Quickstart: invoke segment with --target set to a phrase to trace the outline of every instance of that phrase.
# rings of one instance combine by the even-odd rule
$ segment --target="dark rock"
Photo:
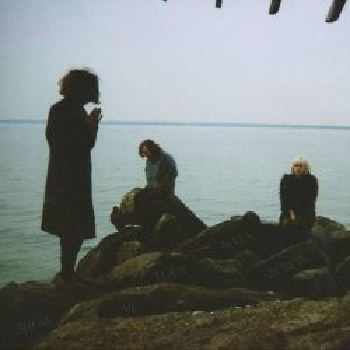
[[[118,292],[107,294],[100,298],[78,304],[63,318],[60,324],[64,325],[80,319],[87,319],[91,320],[106,319],[122,316],[136,316],[155,315],[168,312],[204,310],[209,311],[221,309],[232,306],[239,307],[256,304],[262,301],[267,301],[281,299],[280,295],[272,293],[247,290],[242,288],[233,288],[213,289],[196,286],[166,283],[162,283],[133,288],[125,289]]]
[[[241,287],[245,286],[245,280],[243,268],[242,264],[237,260],[233,259],[217,260],[209,258],[205,258],[196,262],[193,266],[194,272],[192,278],[192,283],[210,287],[220,288],[231,287]]]
[[[126,194],[123,198],[119,209],[114,208],[111,215],[111,220],[118,230],[122,230],[125,225],[141,225],[147,232],[151,232],[163,214],[169,214],[176,218],[178,224],[180,229],[176,230],[177,236],[176,241],[180,241],[194,236],[207,227],[176,195],[167,195],[160,191],[147,189],[134,189]]]
[[[59,327],[32,347],[37,350],[66,349],[112,349],[116,348],[127,349],[179,349],[183,350],[204,349],[216,350],[223,349],[295,350],[334,349],[348,349],[350,338],[350,310],[350,293],[342,298],[331,298],[320,301],[312,301],[301,298],[288,301],[268,301],[244,308],[229,308],[212,312],[199,311],[185,312],[174,312],[158,315],[139,317],[111,317],[113,312],[105,318],[98,318],[98,311],[102,301],[95,303],[89,307],[83,306],[80,314],[70,314],[70,319],[63,323]],[[205,305],[218,299],[210,292],[204,297],[204,292],[193,291],[188,299],[195,301],[200,294],[198,299]],[[116,315],[120,309],[115,305]]]
[[[132,257],[136,256],[147,250],[142,244],[146,239],[144,231],[139,228],[129,227],[122,233],[116,233],[109,235],[102,239],[96,247],[90,250],[84,258],[79,261],[77,268],[77,272],[80,276],[84,276],[90,278],[99,278],[104,277],[117,265]]]
[[[245,250],[243,251],[238,253],[234,255],[233,254],[233,259],[234,259],[240,262],[241,265],[244,270],[248,270],[259,263],[261,261],[257,254],[249,250]]]
[[[330,262],[334,266],[336,265],[346,258],[350,253],[350,231],[342,230],[337,230],[326,233],[327,241],[327,245]]]
[[[171,253],[153,252],[151,253],[147,253],[126,261],[122,264],[116,267],[110,272],[108,277],[109,281],[113,283],[116,288],[125,288],[163,282],[179,282],[185,283],[191,280],[192,270],[191,272],[192,258],[183,254],[177,253]]]
[[[285,291],[287,292],[292,290],[291,282],[294,274],[304,270],[328,266],[329,264],[327,257],[311,240],[306,242],[291,246],[263,261],[259,263],[250,270],[250,275],[252,279],[253,283],[257,283],[260,288],[271,290]]]
[[[336,295],[336,285],[335,280],[327,266],[322,268],[309,270],[305,270],[298,273],[293,276],[293,290],[289,291],[295,296],[301,296],[313,298],[323,298]]]
[[[346,228],[344,225],[337,222],[336,221],[326,217],[318,216],[317,216],[315,220],[314,226],[313,229],[316,230],[320,229],[322,231],[327,233],[328,232],[342,230],[346,230]]]
[[[206,257],[217,258],[231,258],[236,254],[248,250],[252,252],[260,258],[265,258],[282,250],[287,247],[304,241],[311,236],[307,231],[295,226],[284,227],[277,224],[263,223],[259,224],[256,218],[253,214],[249,214],[248,219],[243,217],[239,220],[229,220],[210,227],[201,232],[193,238],[183,242],[176,248],[180,251],[191,253],[201,252],[202,247],[207,247],[205,251]]]
[[[207,228],[193,238],[185,241],[176,248],[180,251],[187,252],[195,252],[204,247],[208,247],[207,252],[208,253],[207,257],[217,258],[224,257],[230,258],[234,254],[246,250],[255,250],[258,243],[257,235],[258,235],[257,228],[255,225],[251,226],[242,224],[242,220],[239,221],[229,220]]]
[[[194,348],[225,349],[282,348],[286,349],[345,348],[349,339],[350,297],[345,292],[350,289],[350,248],[349,233],[343,225],[324,217],[317,217],[314,229],[310,232],[295,225],[283,226],[276,223],[262,222],[256,213],[248,212],[208,228],[177,197],[135,188],[124,196],[119,208],[114,208],[110,218],[119,231],[106,237],[79,262],[74,283],[39,284],[31,283],[21,285],[11,284],[0,290],[0,349],[30,347],[34,349],[73,348],[113,348],[118,347],[135,349],[162,348],[190,349]],[[201,318],[200,325],[196,324],[199,315],[208,311],[212,312]],[[288,302],[275,300],[302,297]],[[304,298],[318,299],[311,303]],[[332,299],[336,295],[345,297]],[[54,329],[49,336],[42,337]],[[165,323],[169,329],[163,329]]]
[[[9,284],[0,290],[0,349],[17,349],[26,347],[45,334],[56,327],[61,317],[74,305],[80,301],[87,300],[95,296],[89,289],[85,289],[74,285],[67,285],[66,288],[58,288],[53,284],[44,284],[33,282],[28,282],[20,285],[15,283]]]
[[[350,254],[349,256],[342,261],[342,262],[337,265],[335,272],[335,276],[337,283],[339,292],[341,293],[345,293],[346,291],[350,291]]]
[[[152,235],[152,245],[158,250],[168,250],[172,249],[183,239],[182,234],[182,228],[175,216],[171,214],[165,213],[160,217],[153,230]]]

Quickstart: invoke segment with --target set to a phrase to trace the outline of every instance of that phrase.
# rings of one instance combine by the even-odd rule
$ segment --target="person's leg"
[[[64,236],[60,238],[61,252],[61,274],[63,278],[68,279],[73,278],[75,271],[75,265],[77,260],[77,256],[83,242],[83,240],[79,238],[80,239]]]

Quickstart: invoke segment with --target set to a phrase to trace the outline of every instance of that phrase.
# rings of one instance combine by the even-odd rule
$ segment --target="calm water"
[[[176,190],[178,196],[206,223],[210,225],[251,210],[259,214],[261,218],[276,221],[279,215],[279,181],[282,174],[289,171],[291,160],[298,155],[305,155],[310,161],[313,173],[319,178],[320,192],[317,204],[317,214],[332,218],[350,227],[350,203],[349,199],[350,179],[350,160],[347,152],[350,147],[350,130],[241,127],[206,126],[114,125],[105,124],[100,127],[98,141],[93,152],[93,196],[98,238],[85,242],[79,257],[83,255],[102,238],[115,230],[108,220],[113,205],[118,205],[123,194],[134,187],[145,185],[144,172],[144,160],[138,157],[138,143],[145,138],[154,138],[177,160],[179,171]],[[59,240],[40,231],[41,212],[48,157],[48,149],[44,136],[45,123],[0,123],[0,287],[12,280],[19,282],[30,280],[50,280],[59,268]]]

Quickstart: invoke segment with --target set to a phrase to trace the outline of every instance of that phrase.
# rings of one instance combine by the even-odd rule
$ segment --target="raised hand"
[[[91,123],[99,123],[99,122],[102,118],[102,112],[101,108],[94,108],[90,113],[89,118]]]

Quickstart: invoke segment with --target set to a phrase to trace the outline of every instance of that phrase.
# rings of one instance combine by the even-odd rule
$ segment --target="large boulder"
[[[326,255],[310,240],[305,242],[294,245],[287,248],[252,267],[249,272],[252,284],[259,288],[282,291],[290,293],[293,289],[293,275],[304,270],[319,268],[330,265]]]
[[[175,253],[152,252],[143,254],[128,260],[112,269],[108,276],[108,280],[118,289],[163,282],[180,282],[187,283],[191,278],[192,271],[191,273],[192,258],[183,254]]]
[[[304,270],[295,274],[293,277],[293,294],[296,296],[300,296],[312,298],[323,298],[336,295],[337,291],[335,278],[331,273],[328,267],[318,268],[319,269]]]
[[[123,198],[119,207],[114,207],[111,214],[111,222],[114,224],[118,231],[122,231],[127,225],[140,225],[148,232],[152,232],[155,226],[163,214],[169,214],[175,218],[178,226],[175,233],[177,236],[175,241],[180,241],[194,236],[207,227],[176,195],[163,194],[164,192],[154,189],[141,189],[137,188],[127,193]]]
[[[0,349],[15,349],[24,348],[28,346],[33,342],[56,327],[61,317],[73,306],[78,302],[87,300],[97,296],[90,289],[77,285],[68,285],[64,287],[58,287],[52,283],[48,284],[33,282],[29,282],[22,284],[10,283],[0,291]]]
[[[178,311],[194,311],[199,310],[211,311],[221,309],[228,307],[239,307],[256,304],[263,301],[268,301],[280,299],[280,295],[274,293],[253,291],[241,288],[231,288],[215,289],[189,285],[169,283],[156,284],[126,289],[116,292],[107,294],[99,298],[78,304],[61,320],[60,325],[63,325],[83,319],[94,320],[102,320],[122,316],[139,316],[154,315]]]
[[[335,270],[335,276],[337,283],[338,289],[340,293],[345,293],[346,291],[350,291],[350,254],[348,257],[344,259],[341,263],[338,264]]]
[[[194,237],[181,243],[176,249],[185,252],[190,252],[204,257],[219,258],[231,258],[236,254],[246,251],[250,251],[260,258],[265,258],[290,246],[304,241],[309,238],[308,232],[296,226],[286,226],[286,227],[271,223],[261,223],[257,219],[253,220],[247,220],[246,217],[250,218],[254,217],[250,211],[240,218],[234,217],[234,220],[228,220],[213,226],[209,227]]]
[[[145,239],[145,234],[143,230],[139,228],[130,227],[121,233],[114,233],[107,236],[100,241],[98,245],[90,250],[79,262],[77,268],[77,273],[81,276],[98,279],[104,278],[114,267],[121,264],[128,259],[135,257],[144,252],[147,251],[147,246],[143,244]]]
[[[174,312],[157,315],[138,317],[113,317],[114,312],[103,318],[98,313],[101,302],[75,310],[66,321],[61,323],[59,327],[33,346],[34,350],[69,349],[113,349],[117,348],[126,349],[161,349],[188,350],[199,349],[208,350],[231,349],[288,350],[341,349],[348,349],[350,344],[350,293],[342,298],[331,298],[320,301],[312,301],[299,298],[288,301],[267,301],[244,308],[234,307],[208,312],[199,307],[196,311]],[[208,292],[204,304],[215,301],[218,297]],[[194,291],[192,300],[201,299],[205,291],[201,292]],[[118,303],[111,308],[119,314]]]
[[[309,232],[295,225],[285,226],[269,222],[262,222],[257,214],[249,211],[209,228],[176,197],[134,188],[123,197],[120,207],[113,210],[111,217],[118,231],[107,236],[78,263],[76,282],[40,284],[30,283],[21,285],[11,284],[0,290],[0,349],[12,349],[30,347],[34,349],[83,348],[91,349],[116,347],[137,349],[154,348],[160,349],[172,347],[178,349],[206,348],[211,349],[252,348],[282,349],[346,348],[350,344],[349,331],[349,295],[345,295],[350,288],[350,256],[349,233],[345,227],[327,218],[317,217],[314,230]],[[288,302],[276,299],[290,299],[301,297]],[[344,296],[332,300],[331,296]],[[318,299],[312,303],[305,299]]]

